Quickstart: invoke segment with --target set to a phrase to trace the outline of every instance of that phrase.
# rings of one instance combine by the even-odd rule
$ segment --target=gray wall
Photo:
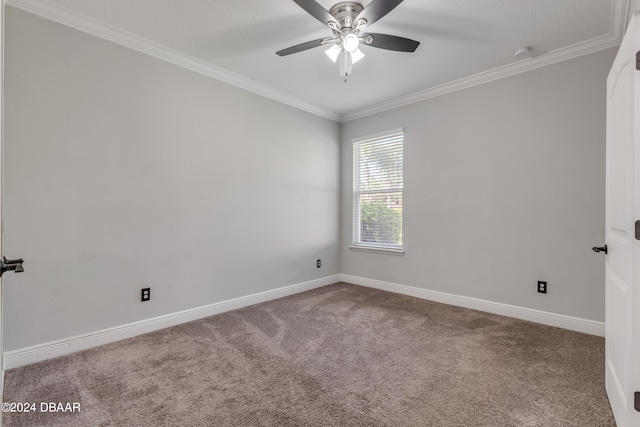
[[[342,128],[342,273],[600,321],[604,321],[604,258],[591,252],[591,246],[604,244],[605,80],[617,49],[610,49],[346,123]],[[352,138],[404,126],[405,136],[404,257],[350,251],[351,233]],[[536,292],[537,280],[549,281],[549,292],[546,296]]]
[[[339,125],[131,50],[8,7],[6,15],[6,64],[4,204],[5,214],[4,253],[11,257],[25,257],[27,274],[4,276],[5,351],[9,351],[339,273]],[[140,288],[151,286],[152,301],[140,304]],[[315,269],[316,258],[323,260],[323,268]]]
[[[604,199],[605,80],[615,48],[340,125],[17,10],[7,6],[6,53],[4,208],[5,221],[4,254],[25,257],[28,274],[4,276],[5,351],[17,349],[343,272],[348,274],[596,320],[604,320],[603,259],[589,249],[603,242]],[[404,126],[405,144],[404,257],[350,251],[351,227],[351,138]],[[551,288],[545,297],[535,293],[536,280],[548,280]],[[152,302],[139,303],[139,290],[151,286]],[[315,269],[315,259],[323,259],[323,269]]]

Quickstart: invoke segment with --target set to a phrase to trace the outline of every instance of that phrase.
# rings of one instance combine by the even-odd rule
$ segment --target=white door
[[[606,200],[606,241],[608,252],[605,257],[606,315],[606,389],[618,427],[640,427],[640,413],[635,408],[635,391],[640,392],[640,243],[635,234],[635,221],[640,219],[640,197],[634,197],[634,191],[640,191],[640,71],[636,70],[636,53],[640,48],[640,15],[636,14],[631,21],[607,80]]]
[[[0,224],[1,224],[2,212],[2,167],[3,163],[2,154],[3,154],[4,130],[3,122],[4,118],[4,33],[4,0],[0,4]],[[3,332],[2,311],[2,287],[1,276],[0,278],[0,401],[3,401],[4,369],[4,356],[2,342]],[[2,254],[2,234],[1,225],[0,226],[0,254]],[[2,418],[0,415],[0,427],[2,426]]]

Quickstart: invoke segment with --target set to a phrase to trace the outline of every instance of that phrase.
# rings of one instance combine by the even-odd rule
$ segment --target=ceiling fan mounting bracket
[[[342,28],[352,28],[354,23],[355,18],[361,13],[364,8],[361,4],[356,2],[350,1],[346,1],[335,4],[328,12],[341,24]]]

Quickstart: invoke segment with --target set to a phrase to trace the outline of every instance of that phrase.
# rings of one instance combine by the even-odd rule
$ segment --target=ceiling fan
[[[304,51],[313,48],[325,45],[330,45],[329,49],[325,52],[334,63],[338,62],[340,76],[344,77],[345,81],[351,72],[354,64],[364,57],[364,53],[360,49],[361,45],[402,52],[414,52],[421,43],[417,41],[397,36],[377,33],[361,32],[367,27],[371,25],[386,15],[404,0],[373,0],[364,8],[360,3],[352,1],[345,1],[337,3],[328,11],[314,0],[293,0],[302,8],[332,30],[333,36],[302,43],[276,52],[280,57]]]

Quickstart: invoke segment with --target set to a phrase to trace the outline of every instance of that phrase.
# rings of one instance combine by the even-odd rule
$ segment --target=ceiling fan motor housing
[[[346,1],[335,4],[330,10],[329,13],[341,24],[343,28],[352,28],[354,20],[360,13],[364,9],[362,5],[358,3],[350,1]]]

